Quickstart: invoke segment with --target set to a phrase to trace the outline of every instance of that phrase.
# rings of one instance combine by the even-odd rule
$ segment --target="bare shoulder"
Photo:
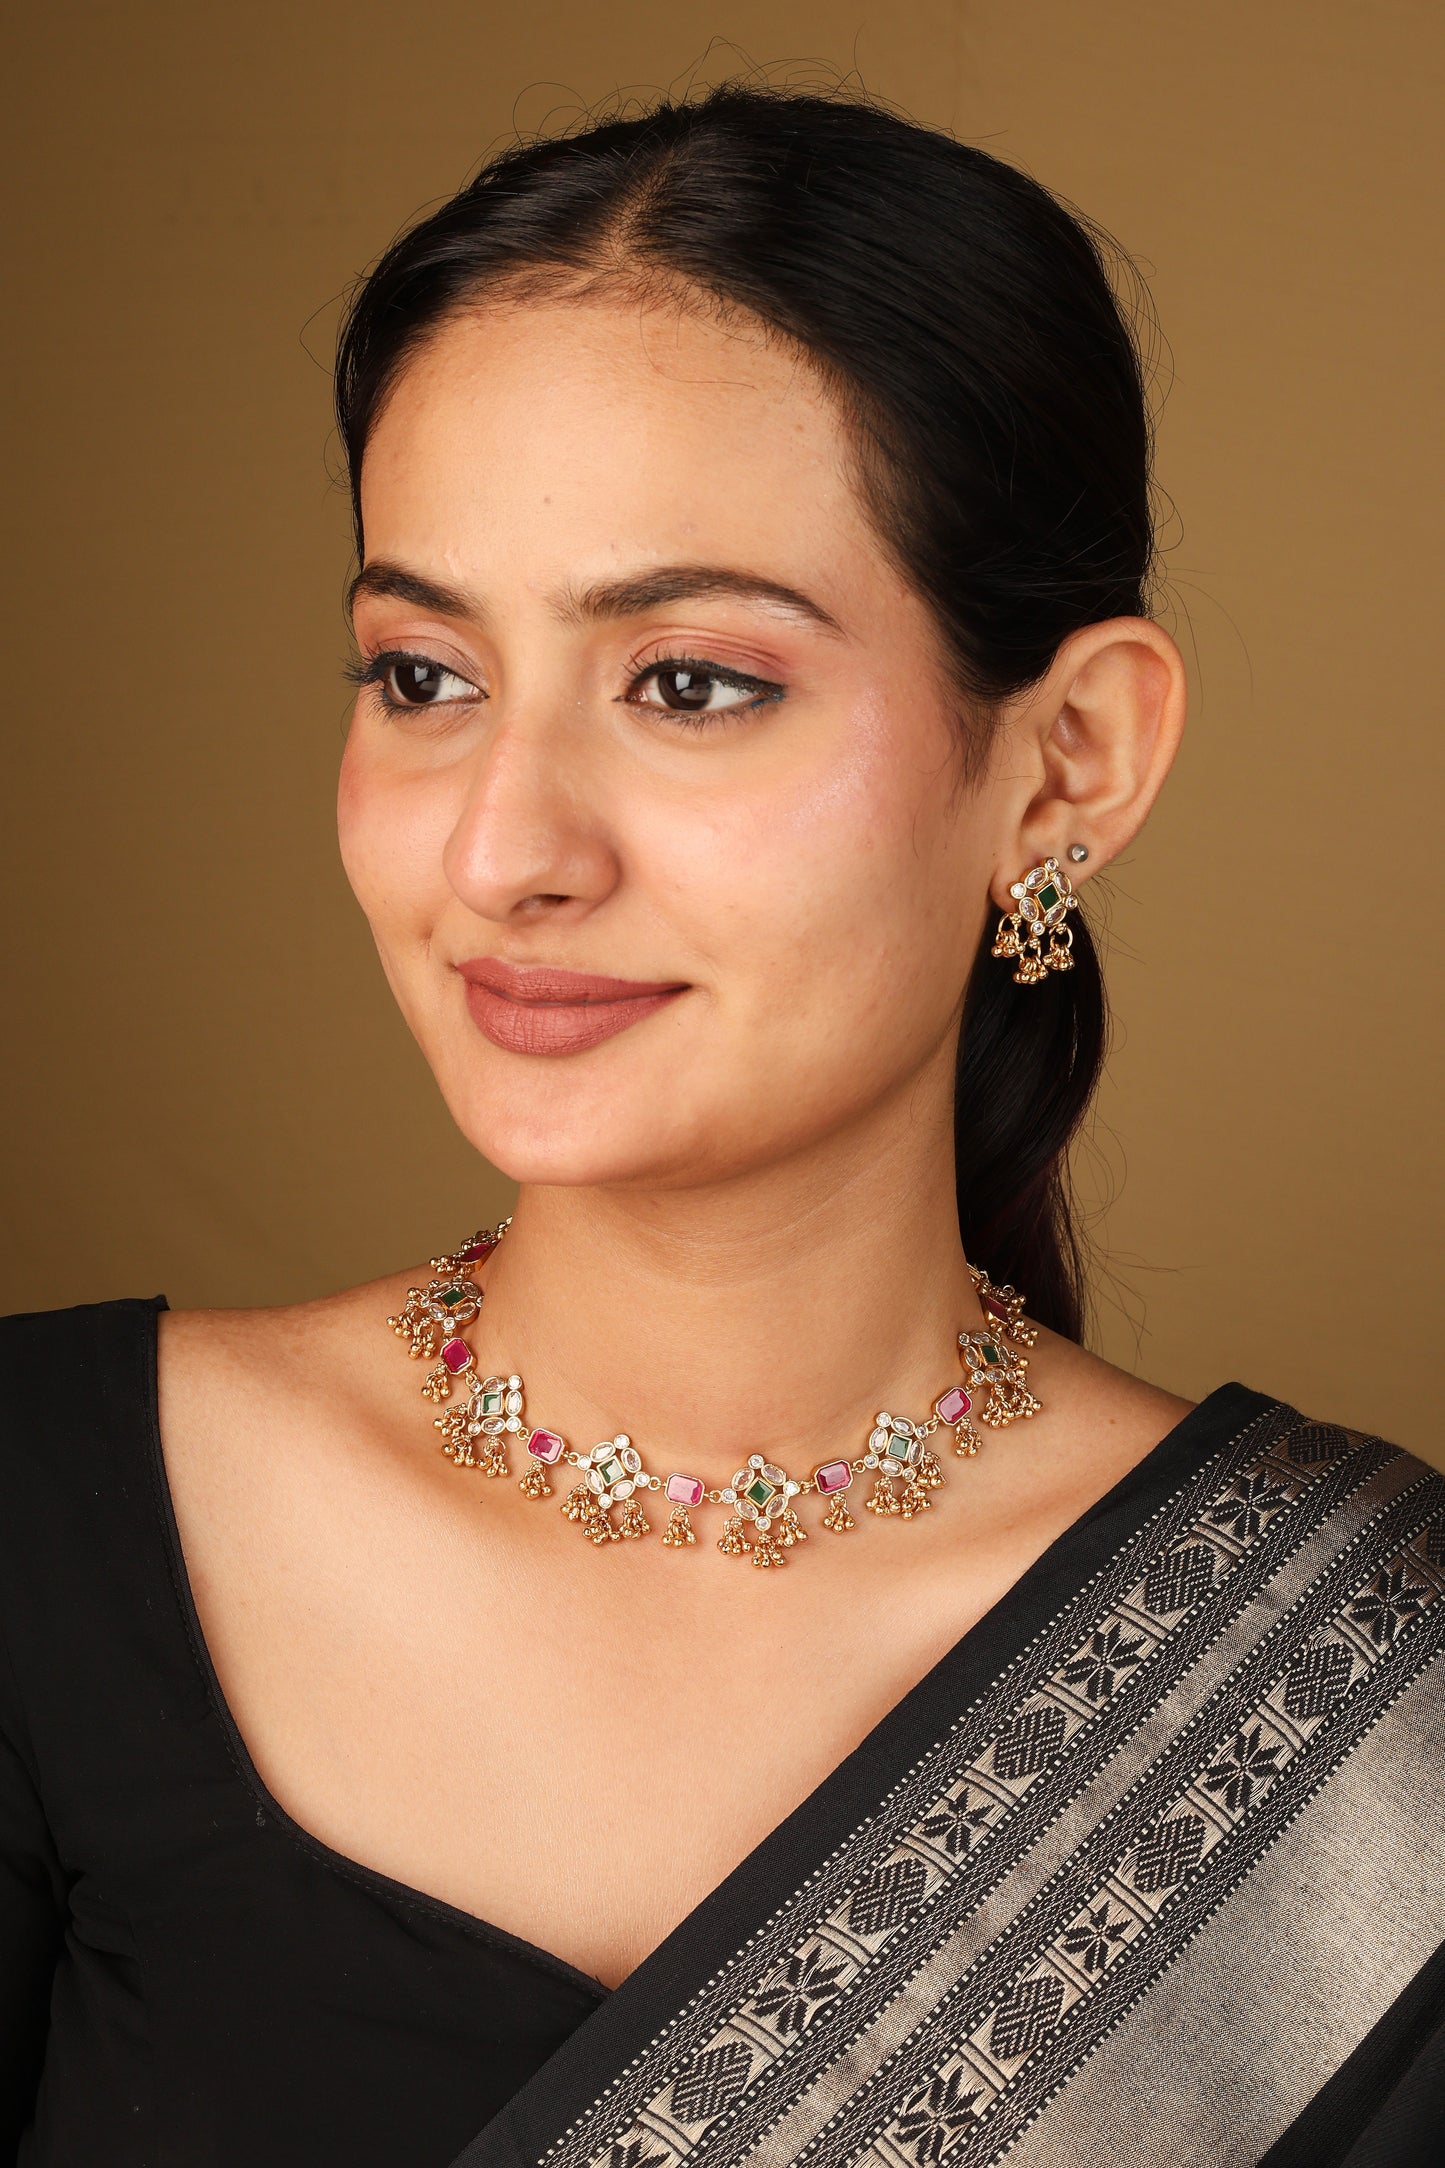
[[[1030,1364],[1029,1383],[1036,1384],[1043,1412],[1023,1427],[1014,1456],[1014,1474],[1045,1520],[1064,1526],[1095,1502],[1140,1463],[1184,1420],[1194,1406],[1188,1399],[1154,1385],[1049,1332],[1042,1330]]]
[[[1142,1458],[1188,1415],[1196,1403],[1120,1368],[1087,1349],[1048,1332],[1040,1332],[1038,1356],[1079,1421],[1115,1451]]]
[[[303,1303],[250,1309],[163,1312],[160,1323],[159,1380],[161,1425],[169,1465],[214,1457],[230,1465],[267,1463],[301,1430],[322,1426],[330,1435],[373,1432],[399,1400],[395,1344],[385,1325],[417,1276],[402,1272]]]
[[[305,1303],[244,1310],[179,1311],[162,1315],[158,1371],[160,1434],[167,1478],[192,1586],[228,1689],[244,1695],[241,1646],[263,1619],[290,1620],[287,1632],[302,1633],[302,1615],[326,1604],[340,1586],[361,1586],[385,1534],[415,1508],[418,1486],[436,1485],[432,1454],[417,1456],[418,1381],[386,1326],[416,1276],[402,1273]]]
[[[278,1382],[310,1376],[331,1357],[356,1358],[386,1322],[426,1270],[421,1268],[394,1274],[301,1303],[241,1309],[167,1310],[160,1317],[162,1360],[173,1391],[204,1390],[252,1372]]]

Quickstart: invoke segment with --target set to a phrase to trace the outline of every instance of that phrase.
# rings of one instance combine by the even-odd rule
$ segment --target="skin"
[[[1130,844],[1164,779],[1184,721],[1183,669],[1172,641],[1146,619],[1096,624],[1065,642],[1046,680],[1008,708],[967,780],[959,708],[929,615],[879,541],[855,485],[847,426],[803,360],[753,326],[619,296],[492,306],[445,328],[406,370],[375,428],[362,481],[370,585],[354,605],[359,650],[420,652],[447,673],[439,702],[399,716],[362,688],[340,778],[341,850],[393,991],[465,1136],[522,1185],[473,1341],[481,1365],[526,1376],[529,1416],[584,1446],[626,1427],[658,1470],[681,1466],[718,1485],[754,1450],[798,1472],[860,1446],[875,1407],[922,1413],[957,1375],[953,1336],[980,1320],[956,1237],[951,1154],[951,1089],[962,994],[983,925],[1027,866],[1082,839],[1091,875]],[[441,1459],[413,1369],[383,1325],[425,1267],[300,1308],[164,1319],[161,1424],[188,1565],[222,1686],[267,1786],[322,1842],[616,1983],[794,1807],[1047,1547],[1180,1419],[1187,1404],[1044,1334],[1030,1370],[1044,1412],[989,1438],[919,1520],[812,1537],[795,1570],[759,1576],[715,1552],[720,1515],[702,1514],[693,1551],[621,1543],[598,1555],[545,1507]],[[500,1049],[472,1023],[456,964],[478,955],[686,986],[680,997],[602,1045],[557,1059]],[[680,719],[647,668],[681,655],[766,683],[776,695]],[[665,567],[720,568],[798,591],[822,614],[723,589],[640,600],[637,582]],[[420,601],[381,568],[451,592],[447,609]]]

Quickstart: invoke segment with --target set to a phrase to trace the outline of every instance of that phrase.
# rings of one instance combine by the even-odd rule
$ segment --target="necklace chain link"
[[[865,1509],[877,1516],[911,1519],[932,1507],[931,1493],[946,1483],[942,1464],[926,1441],[945,1428],[959,1457],[974,1457],[982,1440],[973,1419],[993,1430],[1040,1411],[1025,1379],[1038,1329],[1024,1317],[1024,1297],[1010,1285],[995,1286],[981,1269],[967,1267],[986,1320],[982,1330],[959,1332],[956,1343],[966,1382],[944,1390],[921,1422],[879,1410],[863,1453],[822,1462],[800,1480],[760,1453],[750,1454],[729,1485],[712,1487],[678,1470],[663,1478],[648,1469],[628,1433],[620,1432],[586,1452],[574,1448],[559,1433],[528,1423],[525,1385],[519,1373],[481,1375],[464,1330],[478,1319],[485,1293],[474,1276],[512,1224],[509,1217],[431,1261],[431,1280],[409,1289],[403,1309],[387,1321],[413,1358],[431,1363],[420,1391],[437,1406],[465,1387],[467,1396],[433,1419],[449,1459],[493,1478],[511,1476],[508,1449],[515,1444],[527,1455],[518,1488],[533,1501],[554,1495],[547,1470],[567,1464],[580,1475],[559,1509],[595,1547],[652,1533],[641,1499],[659,1492],[671,1508],[661,1541],[672,1549],[696,1544],[691,1515],[701,1505],[727,1507],[729,1516],[716,1547],[727,1556],[748,1557],[756,1568],[776,1568],[810,1535],[797,1514],[796,1502],[814,1495],[830,1501],[820,1526],[841,1535],[857,1527],[845,1495],[859,1478],[874,1476]]]

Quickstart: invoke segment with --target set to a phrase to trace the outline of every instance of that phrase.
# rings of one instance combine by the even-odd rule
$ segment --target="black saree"
[[[1445,1664],[1445,1480],[1407,1456],[1231,1386],[1214,1394],[1052,1549],[787,1822],[575,2031],[462,2153],[453,2168],[835,2168],[989,2168],[1161,2168],[1172,2163],[1377,2168],[1431,2158],[1445,2123]]]

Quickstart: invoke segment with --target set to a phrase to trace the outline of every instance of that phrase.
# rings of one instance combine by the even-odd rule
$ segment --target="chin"
[[[503,1056],[479,1062],[474,1055],[439,1078],[450,1113],[468,1142],[500,1172],[520,1185],[568,1187],[645,1186],[673,1187],[716,1178],[706,1167],[709,1125],[700,1110],[693,1114],[650,1073],[629,1077],[584,1073],[585,1056],[564,1063]]]
[[[777,1058],[760,1063],[753,1047],[733,1051],[717,1043],[646,1045],[650,1030],[644,1025],[631,1045],[629,1033],[588,1052],[557,1058],[522,1055],[495,1048],[479,1036],[445,1035],[424,1050],[454,1120],[470,1144],[503,1175],[523,1186],[703,1189],[762,1172],[865,1114],[880,1080],[850,1071],[833,1096],[818,1090],[817,1067]]]

